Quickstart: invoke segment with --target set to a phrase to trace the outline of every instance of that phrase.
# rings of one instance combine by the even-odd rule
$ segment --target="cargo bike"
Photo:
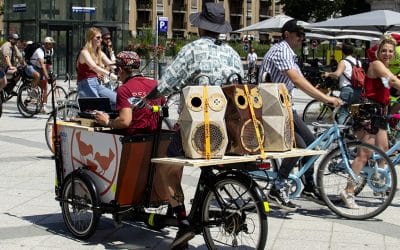
[[[55,189],[56,199],[60,205],[65,224],[72,235],[80,239],[87,239],[95,233],[97,225],[102,214],[111,214],[116,222],[132,220],[145,222],[150,227],[160,229],[167,226],[178,226],[176,218],[170,213],[170,209],[164,209],[159,214],[157,209],[167,205],[166,199],[161,199],[155,190],[162,190],[167,188],[158,186],[158,177],[163,168],[159,163],[163,163],[199,167],[201,172],[194,197],[191,201],[191,208],[188,218],[196,233],[202,234],[208,248],[213,249],[224,247],[265,249],[268,231],[267,222],[268,203],[263,193],[253,179],[241,170],[256,162],[258,157],[232,157],[225,159],[195,160],[166,157],[166,149],[173,136],[172,131],[161,131],[162,117],[167,115],[168,107],[161,107],[159,129],[157,133],[131,136],[122,136],[107,128],[86,126],[73,122],[54,121],[56,135],[55,140],[56,182]]]

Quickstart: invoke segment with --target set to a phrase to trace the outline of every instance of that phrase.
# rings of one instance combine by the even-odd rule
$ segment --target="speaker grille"
[[[244,123],[242,127],[240,136],[242,145],[247,151],[252,153],[258,151],[259,151],[259,146],[258,141],[256,135],[256,133],[253,122],[250,118],[249,120],[248,120]],[[264,139],[264,129],[261,122],[257,119],[257,124],[259,128],[260,135],[262,142],[260,143],[263,143]]]
[[[217,124],[211,123],[210,124],[210,143],[211,155],[214,155],[218,153],[221,149],[224,144],[224,135],[222,130]],[[205,154],[205,141],[204,124],[200,124],[194,129],[192,139],[192,145],[195,151],[199,154]]]

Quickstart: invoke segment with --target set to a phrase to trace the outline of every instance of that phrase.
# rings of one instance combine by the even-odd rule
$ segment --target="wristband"
[[[107,123],[107,127],[113,128],[112,127],[112,125],[111,127],[112,123],[112,121],[110,118]]]

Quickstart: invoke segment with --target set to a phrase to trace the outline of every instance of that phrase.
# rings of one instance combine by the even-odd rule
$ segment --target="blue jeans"
[[[359,103],[360,98],[362,89],[358,88],[354,89],[353,87],[349,86],[345,86],[340,89],[340,99],[341,99],[346,103],[339,108],[338,123],[343,125],[345,121],[349,114],[349,107],[354,103]]]
[[[79,97],[108,97],[110,100],[112,108],[115,109],[116,103],[116,92],[113,91],[100,84],[97,78],[93,77],[94,78],[89,78],[82,80],[77,83],[78,89],[77,87]]]

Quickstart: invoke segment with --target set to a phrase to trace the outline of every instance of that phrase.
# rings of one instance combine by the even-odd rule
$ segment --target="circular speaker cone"
[[[250,90],[250,95],[252,99],[253,97],[253,104],[254,108],[258,109],[262,108],[263,100],[258,88],[255,87]]]
[[[241,109],[247,109],[248,105],[247,98],[246,98],[244,90],[240,88],[236,88],[235,90],[235,94],[234,98],[236,106]]]
[[[211,109],[216,112],[220,112],[221,111],[225,108],[226,104],[226,100],[224,96],[222,94],[218,93],[215,93],[209,96],[209,105],[210,109]]]
[[[197,112],[201,111],[203,109],[203,105],[202,96],[198,94],[191,94],[187,100],[187,105],[192,111]]]
[[[211,154],[212,156],[217,154],[222,148],[224,141],[225,136],[224,135],[223,131],[218,124],[217,124],[210,122],[210,148]],[[205,148],[205,129],[204,124],[200,124],[193,130],[192,135],[192,145],[194,149],[198,154],[203,154],[204,156],[206,151]]]
[[[251,153],[253,153],[259,151],[259,144],[256,135],[256,133],[253,121],[250,119],[244,123],[242,127],[240,136],[242,145],[245,150]],[[261,122],[258,119],[256,122],[258,126],[261,139],[261,143],[263,143],[264,139],[264,129]]]

